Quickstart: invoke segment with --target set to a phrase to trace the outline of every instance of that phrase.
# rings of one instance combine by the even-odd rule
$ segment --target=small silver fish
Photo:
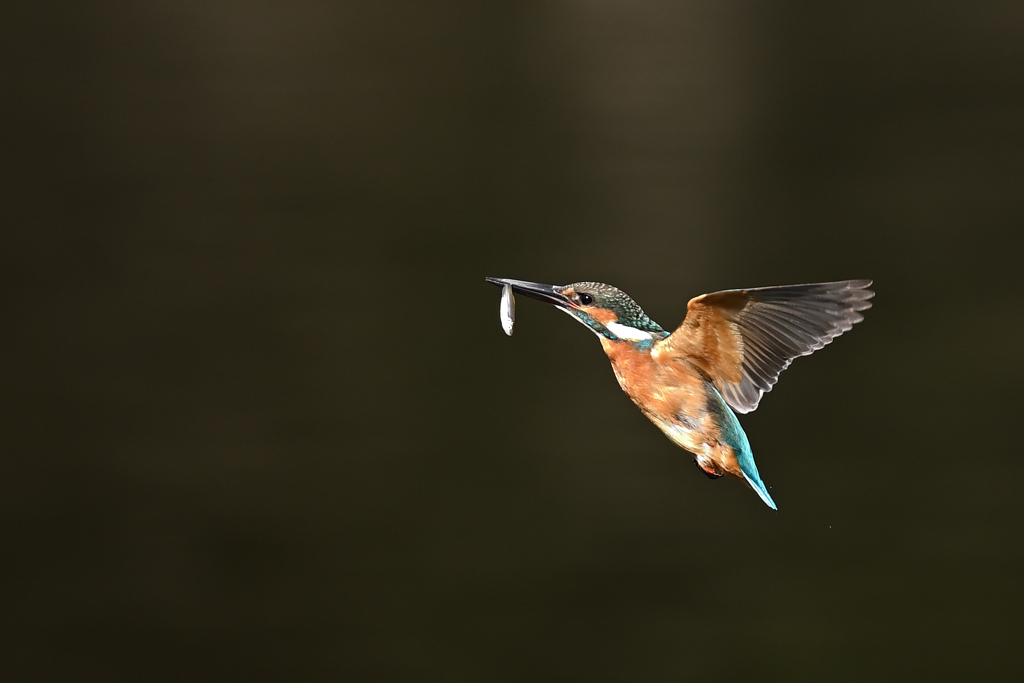
[[[505,284],[502,289],[499,311],[502,326],[506,334],[510,337],[513,333],[515,313],[515,300],[513,295],[511,285]]]

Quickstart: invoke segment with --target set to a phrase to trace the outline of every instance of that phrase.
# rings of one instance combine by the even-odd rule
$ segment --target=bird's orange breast
[[[610,360],[617,379],[622,389],[644,413],[675,441],[691,451],[694,444],[689,437],[681,441],[678,433],[680,428],[695,432],[692,440],[701,441],[717,436],[713,421],[707,419],[705,379],[692,364],[676,359],[660,362],[650,352],[627,342],[602,339],[602,344]]]
[[[720,428],[714,414],[708,410],[707,381],[694,364],[682,359],[665,355],[658,356],[627,342],[601,339],[621,387],[646,416],[676,444],[696,455],[698,464],[709,474],[718,475],[725,473],[742,476],[732,448],[720,440]]]

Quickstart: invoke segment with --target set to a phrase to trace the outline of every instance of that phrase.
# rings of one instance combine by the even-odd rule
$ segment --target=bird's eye
[[[580,293],[578,297],[580,304],[585,305],[589,305],[593,303],[593,298],[590,294]]]

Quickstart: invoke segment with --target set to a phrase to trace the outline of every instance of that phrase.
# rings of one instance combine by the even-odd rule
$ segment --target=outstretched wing
[[[679,328],[655,346],[654,353],[685,358],[696,365],[713,381],[728,404],[739,413],[748,413],[756,408],[763,393],[769,391],[793,359],[821,348],[862,320],[860,312],[871,307],[870,279],[721,291],[696,297],[689,302],[687,314]]]

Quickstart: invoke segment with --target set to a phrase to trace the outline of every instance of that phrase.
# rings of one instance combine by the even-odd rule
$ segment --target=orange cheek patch
[[[610,323],[617,321],[617,315],[613,312],[605,309],[589,308],[590,309],[585,309],[588,314],[597,321],[606,326]]]

